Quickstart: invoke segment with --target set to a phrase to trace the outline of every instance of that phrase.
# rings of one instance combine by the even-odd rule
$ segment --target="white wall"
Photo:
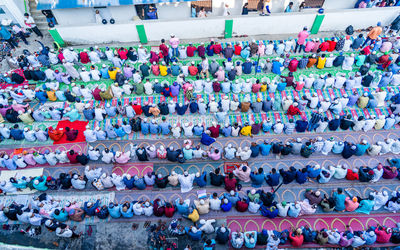
[[[164,3],[156,4],[158,16],[161,19],[165,20],[169,20],[186,19],[191,17],[191,10],[190,6],[191,6],[190,2],[183,2],[177,3],[179,2],[175,3]]]
[[[170,33],[174,33],[179,37],[183,39],[190,39],[214,37],[219,37],[223,36],[225,27],[225,18],[221,17],[212,17],[205,19],[192,19],[168,21],[153,20],[132,22],[124,24],[104,25],[70,26],[56,26],[61,36],[65,41],[79,44],[121,42],[135,42],[139,40],[135,25],[138,24],[144,24],[148,40],[153,41],[158,41],[163,38],[168,38]],[[302,13],[288,13],[276,14],[268,17],[256,16],[234,16],[230,17],[233,21],[233,31],[235,35],[243,35],[245,34],[250,36],[268,34],[294,34],[300,31],[305,26],[311,27],[315,18],[315,12],[306,12]],[[344,30],[349,24],[353,25],[355,29],[364,28],[375,25],[380,20],[384,26],[390,24],[399,13],[400,7],[393,7],[391,8],[357,9],[347,10],[327,11],[325,18],[321,26],[320,31],[325,31]]]
[[[357,0],[325,0],[323,7],[326,10],[331,9],[329,10],[342,9],[350,9],[354,8],[355,3],[356,5]]]
[[[382,25],[388,25],[397,17],[400,12],[400,7],[392,7],[390,8],[382,8],[360,9],[345,10],[334,12],[336,11],[329,11],[325,12],[325,17],[320,28],[321,31],[326,31],[343,30],[351,24],[355,29],[366,28],[370,26],[376,26],[377,22],[382,22]]]
[[[12,0],[0,0],[0,5],[6,13],[7,14],[0,15],[0,20],[4,18],[11,19],[12,19],[14,23],[19,23],[21,26],[24,25],[23,19],[24,19],[23,15],[25,11],[24,8],[23,0],[14,1]]]
[[[53,14],[54,14],[57,20],[60,25],[82,25],[91,24],[95,23],[95,8],[75,8],[73,9],[59,9],[53,10]],[[133,21],[133,17],[137,15],[134,5],[126,5],[124,6],[116,6],[104,8],[99,9],[100,12],[103,18],[109,20],[111,17],[115,19],[116,23],[125,23]]]

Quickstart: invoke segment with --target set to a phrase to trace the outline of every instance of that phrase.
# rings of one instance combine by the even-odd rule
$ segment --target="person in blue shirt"
[[[39,176],[34,179],[33,183],[33,187],[39,191],[45,191],[49,188],[46,185],[46,181],[47,177],[43,175],[44,176]]]
[[[202,231],[197,229],[196,227],[192,226],[193,227],[188,228],[190,227],[185,227],[186,234],[189,236],[190,240],[195,241],[199,241],[201,240],[202,232]]]
[[[157,124],[155,119],[153,119],[149,126],[149,132],[152,134],[156,134],[160,133],[159,129],[159,125]]]
[[[252,142],[250,147],[251,153],[251,157],[255,158],[256,157],[260,154],[260,147],[257,143],[253,142]]]
[[[213,44],[214,46],[214,41],[209,42],[211,43],[206,47],[206,52],[209,57],[212,57],[214,55]]]
[[[192,99],[190,102],[189,107],[190,113],[193,114],[198,112],[198,106],[197,101],[196,99]]]
[[[270,118],[266,118],[268,119],[265,121],[263,121],[262,126],[262,128],[263,132],[268,133],[269,133],[273,125],[271,121],[270,122]]]
[[[231,190],[229,194],[228,193],[224,193],[224,198],[228,199],[228,200],[230,204],[231,202],[232,206],[236,206],[236,203],[240,200],[239,193],[232,190]]]
[[[258,173],[256,170],[253,174],[253,171],[250,175],[250,178],[252,182],[252,187],[258,188],[261,187],[264,181],[265,177],[264,173],[263,168],[260,167],[258,170]]]
[[[185,114],[188,107],[189,106],[181,103],[177,104],[176,105],[176,111],[178,115],[183,115]]]
[[[288,13],[291,12],[292,12],[293,4],[293,2],[290,2],[287,7],[286,7],[284,12]]]
[[[134,181],[134,187],[135,187],[139,190],[143,190],[147,187],[146,186],[143,176],[142,178],[139,178],[137,175],[133,177]]]
[[[295,180],[297,171],[296,170],[292,165],[289,169],[290,170],[286,170],[280,169],[279,172],[283,179],[283,183],[285,184],[289,184],[290,183],[294,180]]]
[[[296,121],[296,123],[295,128],[296,132],[300,133],[305,132],[307,128],[309,123],[308,122],[306,117],[302,117],[304,118],[300,120],[300,119]]]
[[[284,91],[287,85],[286,80],[287,79],[283,78],[282,77],[281,82],[280,81],[277,85],[277,91],[281,92]]]
[[[112,218],[120,218],[121,216],[120,209],[120,205],[116,204],[115,204],[111,202],[108,207],[108,209],[109,213]]]
[[[272,66],[272,73],[279,75],[281,75],[281,67],[283,66],[280,62],[278,57],[273,61]]]
[[[203,246],[203,250],[212,250],[216,247],[215,246],[216,243],[214,239],[207,239]]]
[[[13,128],[10,131],[10,138],[13,138],[15,140],[23,140],[25,138],[24,135],[23,130],[21,129],[19,129],[19,125],[17,124],[15,124]]]
[[[211,137],[208,133],[205,133],[208,131],[204,132],[201,135],[201,143],[207,146],[209,146],[216,141],[215,139]]]
[[[370,145],[364,138],[361,142],[356,145],[357,147],[355,155],[357,156],[361,156],[365,154],[367,150],[370,146]]]
[[[194,183],[198,184],[196,185],[200,187],[205,187],[207,185],[207,181],[206,177],[207,173],[205,172],[204,171],[201,175],[200,172],[199,172],[197,173],[196,174],[196,175],[194,179]]]
[[[84,210],[86,215],[93,216],[95,215],[95,211],[99,206],[99,204],[100,200],[98,199],[94,204],[91,202],[85,202],[84,205],[83,210]]]
[[[100,70],[101,77],[104,79],[109,79],[110,77],[108,72],[108,68],[107,65],[103,64],[101,69]]]
[[[141,127],[141,131],[143,135],[145,135],[149,134],[150,126],[151,125],[147,122],[147,118],[146,118],[142,120],[140,125]]]
[[[64,222],[68,220],[68,213],[64,210],[66,209],[60,209],[62,210],[56,209],[55,209],[52,215],[53,218],[61,222]]]
[[[124,132],[123,128],[116,124],[115,126],[114,124],[114,130],[116,134],[118,137],[122,137],[126,135],[125,130]]]
[[[13,39],[10,32],[3,26],[0,26],[0,38],[5,40],[9,44],[12,49],[16,49],[14,48],[19,46],[18,45]]]
[[[120,212],[122,216],[122,217],[127,218],[132,218],[134,214],[133,211],[133,205],[131,203],[127,202],[126,202],[120,206]]]
[[[307,165],[306,167],[307,169],[309,179],[310,178],[316,178],[320,175],[321,171],[320,166],[318,165],[314,165],[316,166],[312,167],[309,165]]]
[[[297,170],[296,175],[296,181],[300,184],[304,184],[308,179],[308,175],[307,168],[304,168],[300,170]]]
[[[275,168],[272,168],[270,174],[267,175],[265,179],[268,185],[272,187],[279,185],[280,179],[280,174],[278,173],[277,172]]]
[[[173,63],[170,69],[171,69],[171,72],[172,76],[178,76],[180,73],[180,66],[176,64],[178,63],[174,62]]]
[[[248,59],[250,55],[250,49],[247,45],[245,48],[243,48],[240,54],[240,56],[244,59]]]
[[[178,213],[182,215],[188,215],[189,213],[189,207],[190,201],[189,199],[185,200],[181,200],[179,197],[175,202],[175,206]]]
[[[40,104],[43,105],[46,101],[47,103],[47,99],[48,97],[45,91],[42,91],[38,89],[36,89],[35,97],[39,100]]]
[[[336,211],[343,212],[345,209],[345,203],[346,195],[343,194],[343,189],[339,187],[335,193],[334,191],[332,196],[335,202],[335,209]]]
[[[247,61],[242,64],[243,73],[246,74],[251,74],[252,70],[252,65],[253,67],[252,61],[251,63],[250,58],[248,58],[245,60]]]
[[[225,197],[222,201],[221,208],[222,211],[226,212],[230,211],[232,207],[232,203],[226,198]]]
[[[257,232],[255,231],[249,231],[244,233],[245,247],[248,248],[255,248],[257,241]]]
[[[123,178],[123,181],[127,189],[131,189],[130,190],[134,188],[134,179],[130,177],[132,176],[130,174],[126,174]]]
[[[328,123],[328,127],[330,131],[335,131],[339,128],[340,124],[340,118],[337,114],[337,116],[335,116],[335,118],[330,120]]]

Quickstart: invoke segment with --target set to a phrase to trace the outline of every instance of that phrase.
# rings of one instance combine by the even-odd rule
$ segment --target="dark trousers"
[[[299,52],[301,52],[303,50],[304,53],[305,51],[305,47],[303,43],[303,45],[299,45],[297,42],[294,50],[295,54],[296,53],[298,48],[299,48]]]
[[[12,49],[16,49],[14,48],[19,46],[18,45],[13,39],[14,38],[10,38],[5,40],[8,42]]]
[[[167,66],[169,65],[170,61],[169,55],[168,55],[164,57],[164,60]]]
[[[39,29],[38,29],[36,25],[35,27],[31,28],[36,35],[40,37],[43,37],[43,35]]]
[[[18,37],[26,44],[28,44],[28,43],[23,32],[21,30],[18,34],[17,32]]]

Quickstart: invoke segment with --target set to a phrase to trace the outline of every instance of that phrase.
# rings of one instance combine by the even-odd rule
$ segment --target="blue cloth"
[[[120,205],[118,205],[111,208],[109,206],[108,209],[109,213],[112,218],[120,218],[121,216],[120,209]]]
[[[269,186],[275,186],[279,185],[280,178],[280,174],[279,173],[271,174],[273,173],[266,175],[266,181]]]
[[[263,143],[264,144],[260,144],[260,146],[259,144],[260,150],[261,155],[265,156],[269,155],[269,154],[271,150],[272,145]]]
[[[253,171],[250,175],[250,176],[252,183],[252,187],[258,188],[262,186],[265,177],[263,173],[259,174],[254,174]]]
[[[1,38],[7,40],[11,38],[11,33],[3,26],[1,26],[0,35]]]
[[[272,66],[272,73],[279,75],[281,75],[281,70],[282,64],[278,61],[273,61]]]

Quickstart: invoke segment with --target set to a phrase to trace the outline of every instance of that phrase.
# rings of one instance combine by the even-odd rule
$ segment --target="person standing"
[[[365,41],[362,46],[363,47],[367,44],[368,44],[369,40],[370,41],[372,45],[374,42],[382,32],[381,22],[378,22],[376,27],[375,27],[369,32]]]
[[[42,10],[42,14],[45,16],[48,23],[49,27],[54,27],[57,23],[55,18],[51,10]]]
[[[13,39],[10,32],[3,26],[0,26],[0,38],[1,38],[8,42],[12,49],[16,49],[14,48],[19,46],[18,45]]]
[[[178,46],[179,48],[179,42],[180,44],[179,38],[175,37],[174,33],[169,36],[171,37],[169,41],[170,45],[172,49],[172,56],[178,57],[179,55]]]
[[[32,29],[35,34],[40,37],[43,38],[43,34],[41,32],[37,27],[34,20],[33,19],[28,13],[25,13],[24,16],[24,22],[27,27]]]
[[[305,28],[304,26],[303,31],[299,32],[298,37],[298,39],[295,48],[294,52],[296,53],[298,48],[300,53],[302,50],[305,52],[305,40],[308,38],[309,34],[309,33],[306,26]]]

